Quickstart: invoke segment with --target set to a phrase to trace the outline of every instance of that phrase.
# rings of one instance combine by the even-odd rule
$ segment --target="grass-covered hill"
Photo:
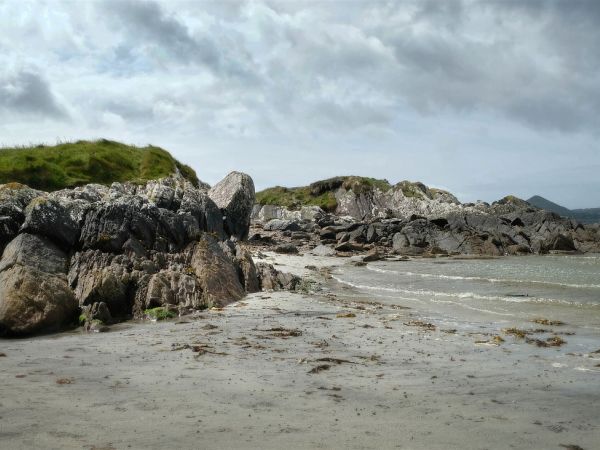
[[[335,196],[335,191],[341,187],[348,190],[352,189],[356,194],[371,190],[376,187],[383,191],[387,191],[392,187],[388,181],[365,177],[351,176],[341,176],[315,182],[307,186],[301,187],[289,188],[278,186],[266,189],[257,193],[256,198],[257,203],[265,205],[275,205],[282,206],[292,209],[296,209],[302,206],[314,205],[322,208],[323,210],[333,212],[337,206],[337,202]]]
[[[107,184],[126,181],[139,182],[165,177],[178,171],[186,178],[197,186],[198,180],[194,170],[176,160],[165,150],[155,146],[138,147],[104,139],[96,141],[79,141],[71,143],[64,143],[52,146],[41,145],[30,147],[0,148],[0,184],[18,182],[37,189],[52,191],[92,183]]]
[[[341,176],[315,182],[307,186],[290,188],[278,186],[266,189],[256,194],[256,203],[263,205],[273,205],[282,206],[293,210],[305,206],[316,205],[329,212],[335,212],[337,207],[336,192],[341,188],[352,191],[358,195],[372,192],[376,189],[384,193],[392,190],[401,191],[404,197],[419,200],[439,200],[459,204],[458,199],[448,192],[443,190],[429,187],[420,182],[402,181],[394,185],[390,184],[387,180],[356,176]]]

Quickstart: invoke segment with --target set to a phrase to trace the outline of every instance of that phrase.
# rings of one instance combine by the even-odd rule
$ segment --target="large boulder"
[[[66,255],[56,246],[43,238],[22,233],[6,247],[0,265],[0,334],[21,335],[57,330],[66,325],[73,322],[78,310],[77,302],[67,283],[65,273],[67,265]]]
[[[236,238],[242,240],[247,238],[250,224],[250,220],[255,199],[255,190],[253,180],[249,175],[238,172],[232,172],[210,189],[208,195],[222,211],[224,218],[224,223],[225,231],[228,235]]]
[[[225,253],[219,245],[217,240],[210,235],[204,234],[198,242],[193,245],[190,267],[194,272],[202,289],[204,302],[210,306],[222,306],[240,300],[245,294],[244,287],[241,282],[237,271],[232,261]]]
[[[79,225],[71,215],[66,205],[54,199],[43,196],[33,199],[25,209],[25,220],[21,228],[21,231],[43,235],[53,240],[63,247],[67,249],[71,247],[78,241],[80,230]]]
[[[7,270],[16,265],[19,265],[50,274],[65,274],[67,270],[67,257],[65,253],[53,243],[42,237],[25,233],[22,233],[7,245],[0,261],[0,272]]]

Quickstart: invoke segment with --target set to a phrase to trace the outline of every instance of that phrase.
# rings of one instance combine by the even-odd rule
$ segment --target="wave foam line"
[[[419,273],[407,271],[405,272],[383,269],[367,265],[367,269],[378,273],[387,274],[392,274],[410,276],[419,276],[425,278],[431,278],[455,280],[477,281],[481,281],[495,283],[500,283],[504,282],[508,283],[539,284],[564,287],[596,289],[600,288],[600,284],[578,284],[560,283],[548,281],[534,280],[504,279],[470,276],[445,275],[439,274]]]
[[[464,299],[472,299],[490,301],[501,301],[513,303],[532,303],[555,304],[562,304],[572,306],[600,306],[600,305],[587,304],[559,299],[544,298],[538,297],[519,297],[497,296],[490,296],[482,295],[471,292],[462,292],[456,293],[432,291],[428,290],[411,290],[378,286],[374,286],[359,284],[344,280],[333,275],[333,279],[343,284],[359,289],[390,292],[409,295],[417,295],[435,297],[448,297]]]

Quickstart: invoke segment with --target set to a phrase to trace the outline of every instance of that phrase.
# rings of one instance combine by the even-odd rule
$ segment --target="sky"
[[[105,138],[133,144],[161,146],[192,167],[203,181],[213,184],[234,169],[251,174],[258,190],[274,185],[295,186],[337,175],[360,175],[386,179],[393,183],[406,179],[449,190],[462,201],[493,201],[511,193],[524,199],[537,194],[568,207],[600,207],[600,0],[568,0],[272,1],[54,1],[0,0],[0,146]]]

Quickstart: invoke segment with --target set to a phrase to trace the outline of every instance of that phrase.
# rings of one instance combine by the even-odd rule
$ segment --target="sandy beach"
[[[55,449],[229,448],[274,449],[286,448],[521,449],[598,448],[600,429],[597,419],[600,354],[575,353],[556,348],[539,348],[509,337],[502,345],[493,345],[491,333],[455,332],[424,321],[417,309],[396,305],[384,305],[331,284],[320,274],[320,268],[351,263],[346,259],[270,255],[278,269],[309,275],[323,288],[315,293],[261,292],[220,310],[211,310],[168,322],[123,323],[105,333],[87,334],[79,330],[34,338],[7,340],[0,342],[0,447],[8,449],[34,448]]]

